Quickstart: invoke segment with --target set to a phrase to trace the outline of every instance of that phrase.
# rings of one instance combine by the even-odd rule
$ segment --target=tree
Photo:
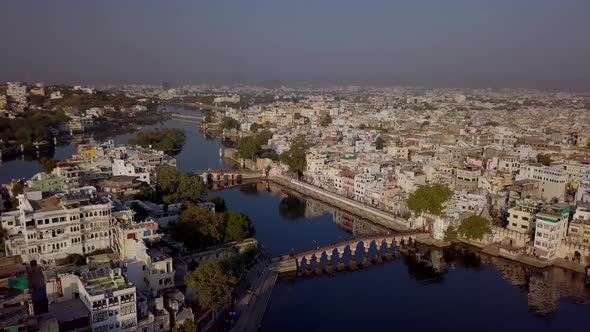
[[[320,125],[323,127],[328,127],[332,122],[332,117],[328,114],[324,114],[320,119]]]
[[[169,204],[183,202],[187,201],[196,202],[207,193],[207,189],[200,178],[197,176],[192,176],[186,173],[178,172],[175,168],[169,167],[163,167],[156,170],[157,184],[157,194],[162,196],[164,203]]]
[[[196,202],[202,197],[207,194],[207,189],[204,184],[198,176],[191,176],[186,173],[180,173],[178,187],[176,191],[177,195],[177,200],[182,201],[187,201]]]
[[[197,327],[193,321],[189,319],[185,319],[182,324],[178,327],[173,328],[173,332],[197,332]]]
[[[11,183],[11,190],[10,192],[12,197],[15,198],[20,194],[22,194],[24,191],[24,182],[20,180],[13,180]]]
[[[247,216],[240,212],[235,211],[225,212],[225,222],[226,224],[224,232],[224,242],[236,241],[240,242],[247,238],[254,236],[254,228],[252,227],[250,219]]]
[[[377,138],[375,142],[376,144],[376,149],[381,150],[383,150],[385,142],[381,135],[378,137]]]
[[[177,223],[171,229],[173,239],[177,241],[183,242],[185,246],[191,250],[219,244],[224,237],[225,221],[222,214],[216,214],[194,204],[188,204],[186,209],[182,212]]]
[[[215,205],[215,211],[219,213],[220,212],[224,212],[228,209],[227,208],[224,198],[220,196],[209,197],[208,201],[214,203]]]
[[[448,226],[446,231],[445,232],[444,236],[444,240],[448,242],[452,242],[456,240],[457,238],[457,229],[454,229],[456,228],[452,226]]]
[[[41,158],[40,161],[41,166],[42,166],[46,173],[51,173],[52,171],[56,166],[58,161],[54,159],[48,158]]]
[[[540,163],[546,166],[549,166],[551,163],[551,156],[547,154],[538,153],[536,158],[538,163]]]
[[[238,143],[238,155],[242,158],[254,160],[256,159],[260,152],[260,147],[255,137],[253,136],[248,136],[240,139]]]
[[[298,135],[291,144],[290,149],[279,156],[280,161],[288,166],[291,172],[297,172],[299,176],[305,171],[306,167],[306,152],[308,148],[308,144],[304,135]]]
[[[452,191],[447,186],[439,184],[433,184],[435,185],[423,186],[419,188],[408,197],[407,204],[409,209],[418,214],[425,212],[431,213],[437,215],[441,213],[444,208],[444,205],[452,195]]]
[[[473,239],[482,240],[483,236],[491,231],[490,222],[484,218],[477,216],[472,216],[463,220],[460,225],[458,229],[458,234],[468,239]]]
[[[203,308],[209,308],[214,309],[226,302],[234,287],[238,283],[238,278],[232,271],[228,271],[226,267],[218,261],[206,259],[199,264],[197,268],[188,274],[185,278],[185,284],[196,292],[199,305]]]
[[[178,187],[179,181],[179,177],[178,172],[175,168],[171,167],[161,167],[156,170],[157,186],[159,189],[165,192],[173,192]]]
[[[135,202],[133,202],[130,206],[131,210],[135,211],[134,212],[134,220],[137,221],[142,221],[146,219],[149,215],[149,212],[142,207],[139,203]]]
[[[260,129],[264,127],[258,123],[252,123],[250,126],[250,131],[254,133],[255,133]]]
[[[240,129],[240,123],[236,120],[232,118],[225,116],[224,116],[221,121],[221,128],[224,129]]]
[[[146,148],[150,147],[162,151],[167,154],[172,155],[178,154],[182,150],[186,137],[184,130],[176,128],[157,128],[137,133],[136,137],[129,140],[129,145],[138,145]]]

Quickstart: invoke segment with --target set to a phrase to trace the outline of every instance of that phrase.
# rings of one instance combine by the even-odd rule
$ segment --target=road
[[[230,330],[233,332],[243,332],[258,331],[269,301],[278,276],[278,272],[269,271],[266,265],[266,261],[261,261],[251,268],[246,278],[250,283],[253,290],[250,294],[245,292],[236,300],[235,309],[241,311],[241,316],[236,325]],[[257,275],[259,271],[263,271],[262,276]]]

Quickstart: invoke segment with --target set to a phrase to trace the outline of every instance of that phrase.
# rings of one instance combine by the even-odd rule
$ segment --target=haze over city
[[[301,1],[254,0],[248,1],[90,1],[38,1],[4,1],[0,13],[0,37],[4,46],[0,55],[0,79],[55,82],[114,83],[155,83],[163,80],[178,83],[254,84],[269,81],[285,84],[346,84],[413,85],[432,87],[522,87],[558,90],[590,90],[590,21],[586,17],[590,9],[590,2],[581,0],[520,0],[516,1],[450,0],[387,1],[383,0],[349,1],[345,0]]]
[[[580,331],[590,324],[590,35],[590,0],[241,0],[7,1],[0,3],[0,331],[184,332],[419,331]]]

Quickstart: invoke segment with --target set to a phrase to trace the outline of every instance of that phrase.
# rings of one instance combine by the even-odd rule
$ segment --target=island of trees
[[[176,155],[181,151],[185,141],[185,134],[182,129],[174,128],[157,128],[137,133],[136,137],[129,140],[129,145],[138,145],[146,148],[150,147],[154,149],[160,150],[169,155]]]

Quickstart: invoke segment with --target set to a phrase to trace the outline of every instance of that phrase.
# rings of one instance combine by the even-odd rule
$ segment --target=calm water
[[[582,275],[558,269],[540,271],[509,261],[479,254],[468,249],[443,251],[423,247],[419,249],[421,260],[416,255],[399,257],[395,260],[355,271],[287,280],[276,285],[263,322],[262,331],[389,331],[476,330],[493,331],[502,330],[567,331],[587,327],[590,322],[590,306],[575,303],[573,296],[588,300],[590,296]],[[242,211],[251,217],[257,229],[257,238],[272,254],[279,255],[377,231],[378,227],[309,198],[300,198],[300,204],[294,203],[287,189],[259,184],[215,193],[224,197],[229,208]],[[285,200],[290,202],[285,210]]]
[[[539,271],[512,262],[478,254],[468,250],[434,250],[427,248],[418,248],[419,255],[400,256],[392,261],[355,271],[281,281],[275,288],[263,322],[262,331],[448,331],[484,330],[584,331],[590,326],[590,305],[577,304],[579,298],[590,299],[583,276],[558,269]],[[257,231],[257,239],[272,254],[279,255],[353,237],[382,231],[379,227],[316,201],[299,197],[280,187],[259,183],[212,193],[224,197],[229,209],[242,211],[251,217]],[[219,159],[220,140],[205,140],[194,123],[172,120],[152,127],[166,126],[185,129],[188,138],[183,151],[177,156],[179,169],[187,171],[210,168],[228,168]],[[0,167],[0,181],[5,183],[16,177],[29,177],[43,169],[36,161],[16,160],[4,162]],[[57,148],[55,158],[63,160],[75,150],[71,145]],[[133,134],[114,136],[116,143],[125,143]]]
[[[186,138],[186,142],[182,151],[176,156],[178,168],[182,170],[189,171],[205,169],[210,168],[215,169],[228,168],[219,157],[219,150],[222,145],[219,139],[207,139],[199,131],[197,124],[189,122],[176,120],[169,120],[162,123],[150,126],[146,126],[143,130],[160,127],[179,128],[185,130]],[[29,178],[36,173],[43,171],[42,167],[37,160],[33,160],[17,159],[19,160],[3,161],[0,165],[0,183],[7,183],[16,178]],[[53,158],[59,160],[64,160],[77,151],[74,144],[60,146],[56,148]],[[117,144],[123,144],[127,143],[129,139],[134,137],[136,133],[129,133],[111,137]],[[192,111],[169,107],[169,110],[184,113],[196,115],[200,115],[200,112]]]

